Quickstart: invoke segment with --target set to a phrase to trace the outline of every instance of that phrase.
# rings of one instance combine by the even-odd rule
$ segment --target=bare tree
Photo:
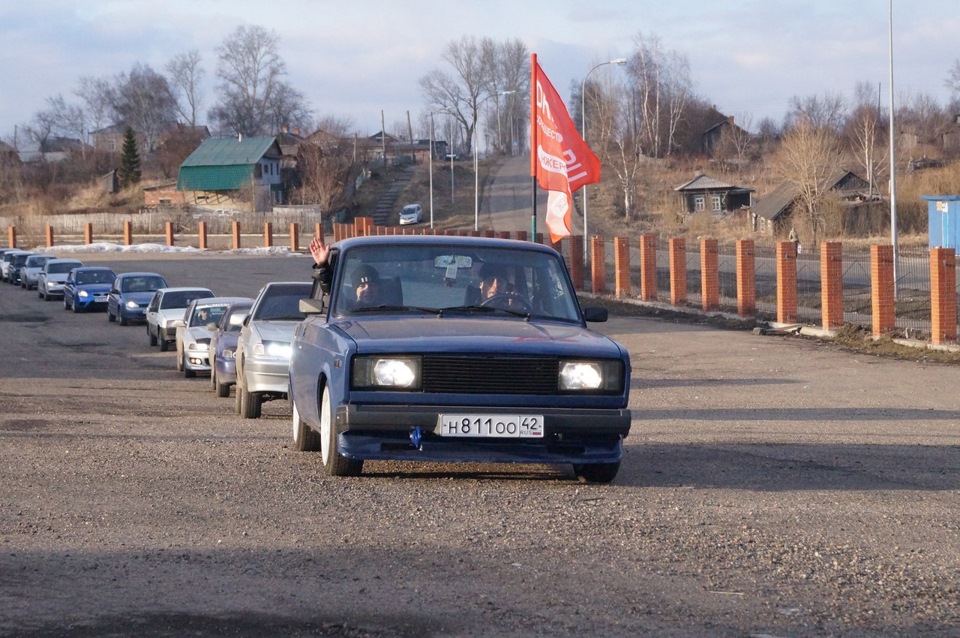
[[[948,76],[945,82],[945,86],[951,90],[954,96],[960,95],[960,59],[956,59],[953,63],[948,73]]]
[[[151,152],[157,147],[161,134],[176,121],[176,101],[166,78],[147,65],[137,63],[129,74],[122,73],[117,77],[111,93],[111,106],[114,113],[116,122],[125,124],[144,137],[144,152]]]
[[[458,41],[448,43],[442,58],[455,70],[452,75],[439,70],[434,70],[421,78],[419,82],[431,111],[448,113],[454,117],[463,129],[468,147],[466,151],[473,152],[473,138],[482,105],[489,96],[490,83],[486,75],[482,51],[484,46],[473,37],[465,36]]]
[[[622,200],[622,214],[628,220],[636,217],[641,181],[641,169],[645,160],[639,146],[639,141],[629,102],[630,90],[622,83],[616,82],[611,74],[604,74],[582,87],[586,90],[583,97],[590,115],[587,133],[589,145],[597,154],[604,168],[611,168],[616,175]]]
[[[306,131],[314,127],[313,117],[309,109],[305,96],[286,82],[281,81],[276,84],[276,89],[272,98],[267,104],[267,113],[268,117],[266,133],[272,134],[285,128]]]
[[[55,131],[63,136],[78,139],[81,143],[81,155],[85,157],[87,131],[87,125],[84,111],[79,105],[67,103],[61,93],[52,98],[47,98],[47,110],[53,119]]]
[[[235,29],[217,49],[219,62],[217,69],[220,94],[219,101],[210,112],[209,116],[219,129],[247,135],[259,135],[273,132],[275,113],[271,113],[271,105],[280,89],[281,78],[286,74],[286,67],[278,52],[279,35],[262,27],[241,25]]]
[[[814,246],[825,231],[824,204],[831,186],[830,179],[841,167],[841,150],[838,137],[833,129],[826,125],[816,126],[809,119],[802,117],[795,120],[792,127],[784,137],[775,159],[775,169],[781,178],[795,187],[798,193],[798,208],[803,220],[808,224]]]
[[[303,203],[318,204],[323,212],[329,214],[344,206],[349,198],[350,173],[353,163],[353,145],[349,138],[350,120],[328,117],[321,118],[318,130],[311,141],[301,144],[298,159],[298,171],[301,178],[300,198]]]
[[[80,77],[78,88],[74,91],[75,95],[81,99],[86,116],[91,132],[99,130],[105,126],[111,107],[111,85],[107,79],[88,76]]]
[[[184,123],[192,127],[196,126],[198,113],[201,101],[200,85],[205,73],[200,64],[200,55],[198,50],[194,49],[176,55],[168,62],[165,68],[169,76],[169,83],[176,99],[176,108]]]
[[[732,118],[728,126],[725,126],[722,130],[716,153],[717,158],[731,158],[739,171],[748,164],[755,145],[754,135],[748,130],[752,125],[752,118],[748,115],[740,115],[739,118]]]
[[[846,105],[843,97],[839,94],[828,92],[821,96],[814,95],[803,98],[794,95],[790,101],[790,110],[787,114],[785,128],[789,128],[799,122],[804,121],[810,126],[817,128],[828,127],[836,132],[841,131],[846,117]]]
[[[885,127],[881,121],[881,112],[879,102],[879,87],[875,90],[870,82],[857,82],[854,92],[854,109],[849,119],[847,136],[854,155],[865,174],[869,183],[869,194],[872,198],[876,185],[877,177],[882,169],[886,156],[884,148],[886,136],[884,135]]]
[[[634,117],[638,120],[635,125],[643,153],[656,157],[671,154],[675,146],[677,128],[683,116],[685,107],[693,94],[687,57],[679,53],[664,50],[658,36],[646,36],[641,33],[635,37],[636,50],[629,58],[628,71],[633,84]]]

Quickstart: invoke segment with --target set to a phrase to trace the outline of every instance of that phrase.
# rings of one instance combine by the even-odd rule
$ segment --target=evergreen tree
[[[125,132],[123,141],[120,168],[118,172],[119,183],[122,189],[131,185],[139,183],[141,179],[141,161],[135,134],[131,127],[127,127]]]

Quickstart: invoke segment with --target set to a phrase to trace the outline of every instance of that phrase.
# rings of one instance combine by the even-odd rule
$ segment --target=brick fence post
[[[570,249],[569,262],[570,274],[575,290],[583,290],[584,286],[584,275],[583,246],[584,237],[579,235],[572,235],[570,238]]]
[[[272,222],[264,222],[264,248],[271,248],[273,245],[273,237]]]
[[[84,227],[84,244],[89,245],[93,243],[93,223],[87,222]]]
[[[936,344],[943,344],[949,342],[956,342],[957,338],[956,258],[954,248],[932,248],[930,252],[931,336],[931,343]]]
[[[165,235],[166,245],[171,247],[175,245],[175,238],[173,225],[173,221],[165,221]]]
[[[843,291],[843,269],[842,246],[841,242],[821,242],[821,293],[822,315],[822,327],[827,330],[837,328],[843,325],[844,321]]]
[[[896,329],[895,290],[893,259],[893,245],[871,245],[871,279],[872,295],[873,337],[879,337]]]
[[[17,248],[17,238],[16,227],[11,224],[8,228],[8,246],[11,248]]]
[[[123,227],[124,245],[131,246],[133,243],[132,222],[128,220],[123,222]]]
[[[776,251],[777,293],[777,322],[782,323],[796,323],[798,315],[796,243],[787,241],[785,242],[777,242]]]
[[[208,249],[208,236],[207,225],[206,221],[198,221],[198,240],[199,248],[203,250]]]
[[[236,250],[241,248],[241,234],[240,221],[235,220],[231,222],[232,244],[233,249]]]
[[[629,239],[624,237],[614,237],[615,279],[615,294],[617,298],[623,298],[632,295],[630,264]]]
[[[755,245],[753,240],[737,240],[736,246],[738,315],[742,317],[753,317],[756,310],[756,286]]]
[[[669,243],[670,282],[671,292],[671,303],[677,306],[685,304],[687,299],[686,264],[685,238],[670,238]]]
[[[289,226],[290,248],[291,252],[299,252],[299,224],[295,222],[291,222]]]
[[[50,247],[54,246],[54,230],[52,225],[48,224],[45,227],[45,238],[46,246]]]
[[[602,237],[598,236],[594,236],[590,238],[591,246],[591,291],[596,294],[602,293],[606,292],[605,248],[605,243]]]
[[[646,234],[640,236],[640,279],[641,299],[645,301],[656,301],[658,297],[657,270],[657,240],[655,235]]]
[[[706,311],[719,309],[719,294],[718,243],[716,239],[709,238],[701,240],[701,308]]]

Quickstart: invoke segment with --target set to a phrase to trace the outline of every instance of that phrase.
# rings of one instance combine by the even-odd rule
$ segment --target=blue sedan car
[[[627,350],[614,340],[587,328],[587,321],[606,321],[605,308],[581,308],[562,258],[554,249],[529,242],[473,237],[423,236],[378,236],[347,239],[332,245],[328,265],[309,299],[300,302],[307,319],[298,324],[293,337],[289,373],[295,448],[319,452],[325,474],[359,475],[366,459],[462,462],[498,462],[569,464],[580,481],[606,483],[614,479],[621,463],[623,439],[629,434],[632,416],[628,407],[631,367]]]
[[[76,313],[98,308],[103,310],[106,306],[108,294],[116,275],[112,269],[107,267],[89,267],[74,268],[69,274],[63,285],[63,303],[66,310],[72,310]]]
[[[231,386],[236,384],[236,370],[235,353],[239,335],[244,321],[252,306],[253,300],[245,302],[238,302],[231,304],[219,321],[211,336],[210,348],[211,386],[218,397],[224,398],[229,396]]]
[[[168,286],[167,282],[161,275],[151,272],[131,272],[118,275],[114,280],[109,292],[107,300],[107,318],[110,323],[116,321],[121,325],[126,325],[134,322],[141,323],[145,322],[145,313],[155,291]]]

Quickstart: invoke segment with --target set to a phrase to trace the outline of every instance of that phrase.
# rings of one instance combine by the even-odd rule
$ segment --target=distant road
[[[528,154],[505,159],[485,189],[481,209],[480,227],[499,231],[531,231],[531,201],[533,188]],[[537,188],[537,232],[545,232],[545,219],[547,192]],[[573,215],[573,234],[582,234],[582,220],[576,210]]]

